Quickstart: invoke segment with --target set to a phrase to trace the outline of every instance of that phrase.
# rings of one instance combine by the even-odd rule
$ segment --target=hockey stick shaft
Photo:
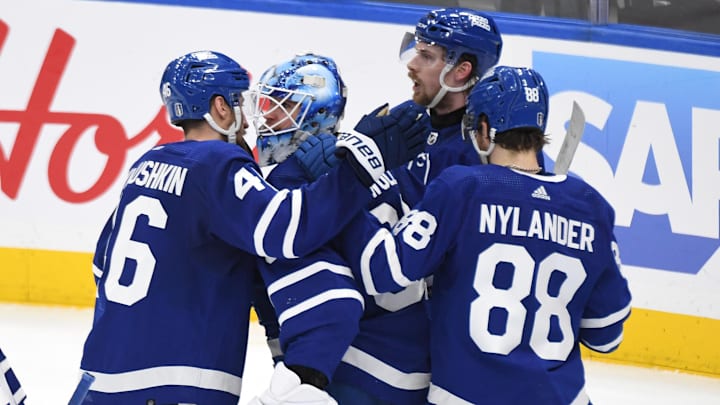
[[[90,387],[95,379],[95,377],[88,373],[84,372],[81,377],[81,379],[68,404],[69,405],[81,405],[84,401],[90,388]]]
[[[567,174],[576,151],[584,132],[585,126],[585,116],[583,111],[577,102],[573,101],[573,107],[567,131],[559,152],[555,161],[554,170],[555,174]]]

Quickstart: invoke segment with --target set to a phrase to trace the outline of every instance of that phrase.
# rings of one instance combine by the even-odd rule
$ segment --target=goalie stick
[[[585,116],[583,111],[577,102],[573,101],[573,107],[566,134],[555,161],[554,170],[555,174],[567,174],[572,161],[585,129]]]

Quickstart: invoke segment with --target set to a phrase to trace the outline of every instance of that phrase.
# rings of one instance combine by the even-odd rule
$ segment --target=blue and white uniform
[[[431,355],[432,361],[432,379],[428,400],[434,404],[588,404],[579,343],[598,352],[612,352],[622,341],[623,322],[630,313],[631,294],[620,270],[619,250],[613,233],[614,210],[597,191],[577,178],[554,175],[531,175],[495,165],[450,167],[430,184],[422,201],[393,228],[393,234],[369,221],[355,220],[338,241],[350,263],[360,270],[356,277],[371,294],[402,289],[410,283],[433,274]]]
[[[257,272],[257,256],[292,258],[305,255],[323,245],[349,221],[348,213],[326,207],[346,207],[351,211],[358,211],[370,201],[372,193],[355,179],[355,175],[347,162],[340,165],[335,176],[325,176],[306,188],[295,190],[277,190],[263,179],[251,155],[237,146],[221,141],[187,141],[154,147],[132,165],[118,205],[100,235],[93,262],[97,291],[93,326],[85,343],[81,368],[96,377],[84,403],[101,404],[144,403],[151,399],[158,403],[204,403],[235,405],[240,395],[247,340],[252,283]]]
[[[340,360],[359,330],[359,321],[364,309],[364,299],[358,289],[350,269],[339,255],[326,246],[312,253],[293,260],[260,260],[259,267],[275,310],[275,314],[263,313],[260,321],[272,330],[276,321],[279,326],[279,339],[285,364],[309,367],[322,372],[330,381]],[[288,188],[297,188],[311,181],[293,155],[275,166],[267,177],[267,181],[277,187]],[[269,318],[276,315],[277,319]]]
[[[0,404],[15,405],[25,405],[26,395],[8,360],[2,350],[0,350],[0,371],[2,375],[0,379]]]

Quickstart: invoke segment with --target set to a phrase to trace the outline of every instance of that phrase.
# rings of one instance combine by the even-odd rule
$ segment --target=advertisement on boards
[[[35,0],[0,6],[0,257],[6,274],[29,291],[52,275],[60,295],[45,294],[30,301],[68,304],[72,295],[87,294],[84,304],[92,305],[90,259],[96,238],[116,202],[129,166],[143,152],[156,144],[180,140],[183,134],[167,122],[159,94],[159,79],[168,61],[193,50],[213,49],[234,57],[257,78],[269,67],[308,49],[334,57],[350,90],[343,128],[350,128],[363,114],[386,102],[398,104],[411,95],[411,82],[397,54],[402,36],[412,25],[258,12],[135,3]],[[545,151],[549,170],[558,152],[574,100],[583,108],[588,125],[570,170],[572,174],[583,178],[605,195],[614,208],[625,273],[633,291],[634,307],[720,321],[720,304],[716,298],[720,283],[720,129],[720,57],[647,49],[623,45],[557,39],[505,33],[501,64],[531,66],[545,77],[551,96],[548,130],[551,140]],[[0,281],[0,294],[16,297],[17,284]],[[55,254],[81,255],[71,262],[57,259]],[[73,288],[79,280],[87,284],[81,292]]]

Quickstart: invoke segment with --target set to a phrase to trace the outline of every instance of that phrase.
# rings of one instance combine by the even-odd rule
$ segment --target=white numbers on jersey
[[[393,233],[397,235],[402,232],[402,237],[404,242],[415,249],[420,250],[426,247],[429,242],[432,235],[437,227],[437,222],[434,216],[424,211],[412,210],[400,219],[393,229]]]
[[[252,172],[243,167],[234,175],[234,182],[235,194],[241,201],[251,189],[255,189],[259,191],[264,189],[265,187],[261,177],[255,173]]]
[[[105,293],[108,300],[129,306],[135,304],[147,295],[155,267],[156,260],[148,244],[132,240],[132,235],[139,217],[144,216],[148,217],[148,225],[160,229],[165,229],[167,218],[167,213],[158,199],[145,196],[139,196],[126,206],[119,224],[117,236],[112,251],[112,255],[105,284]],[[121,284],[120,280],[125,264],[128,259],[135,261],[136,266],[133,278],[128,284]]]
[[[500,243],[495,243],[478,255],[473,286],[479,295],[471,304],[470,313],[470,335],[475,344],[484,352],[506,355],[520,345],[524,330],[527,312],[521,301],[531,294],[535,261],[523,246]],[[585,268],[579,259],[555,252],[539,262],[537,277],[535,284],[535,299],[541,304],[535,314],[530,340],[530,347],[542,360],[565,360],[574,346],[574,336],[567,306],[586,278]],[[512,284],[508,289],[495,288],[493,281],[497,267],[500,262],[513,264]],[[490,316],[492,308],[501,308],[507,310],[507,318],[504,334],[494,334],[489,330]],[[553,271],[564,273],[565,278],[556,296],[551,296],[548,290]],[[553,316],[556,320],[563,338],[559,341],[549,341],[549,333]]]
[[[420,280],[412,283],[397,293],[384,293],[372,296],[374,300],[379,307],[391,312],[395,312],[407,307],[424,299],[426,292],[426,285],[424,280]],[[391,204],[384,202],[371,210],[370,213],[377,218],[380,222],[391,226],[397,222],[399,216],[402,216],[403,212],[399,212]],[[396,254],[393,251],[386,254]]]

